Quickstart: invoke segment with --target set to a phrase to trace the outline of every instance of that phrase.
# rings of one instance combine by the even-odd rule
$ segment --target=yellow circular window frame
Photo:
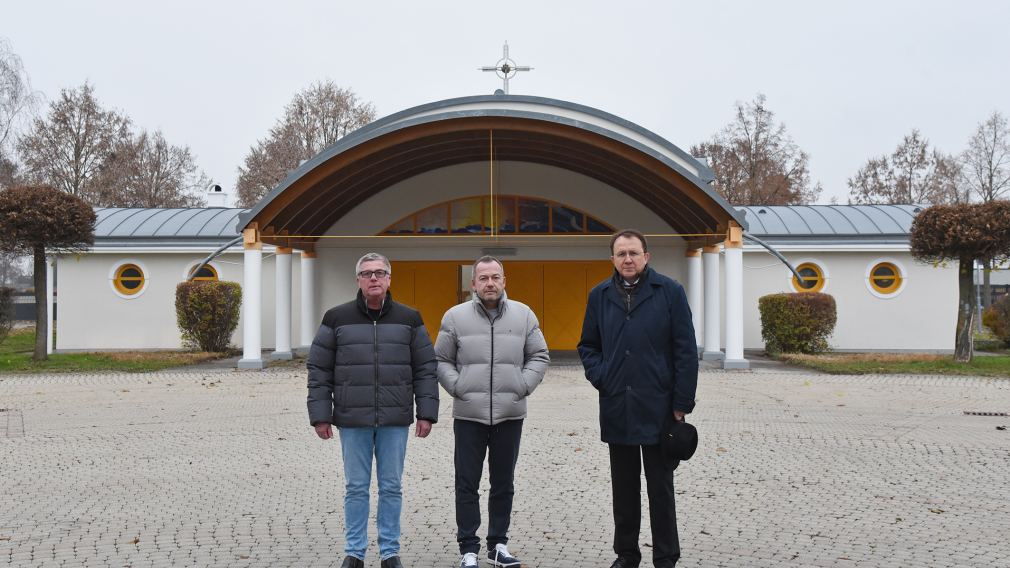
[[[142,268],[136,264],[128,263],[120,266],[116,269],[115,275],[113,283],[116,290],[121,294],[125,296],[133,296],[140,293],[145,287],[146,277]],[[131,270],[136,271],[137,275],[131,275],[123,274]],[[136,283],[136,286],[128,286],[127,283]]]
[[[871,268],[869,276],[869,282],[873,290],[881,294],[886,295],[894,294],[901,288],[903,281],[900,269],[895,264],[888,262],[879,262]],[[890,271],[890,275],[877,275],[879,269],[885,269]],[[890,281],[889,286],[881,283],[885,281]]]
[[[205,270],[209,272],[211,276],[196,276],[191,279],[194,281],[210,281],[215,282],[219,280],[219,275],[216,269],[210,264],[206,264],[201,270],[201,272]],[[192,269],[196,268],[196,264],[188,271],[192,274]]]
[[[801,273],[805,270],[812,270],[815,274],[812,276],[805,276],[803,281],[807,282],[814,281],[814,286],[807,288],[801,286],[799,281],[794,274],[791,279],[794,290],[801,293],[813,293],[820,292],[824,288],[826,281],[823,269],[815,263],[809,262],[805,262],[795,267],[796,271]]]

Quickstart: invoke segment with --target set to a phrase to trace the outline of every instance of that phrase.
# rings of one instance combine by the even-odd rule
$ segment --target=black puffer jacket
[[[388,293],[378,318],[372,319],[360,290],[357,299],[329,310],[325,315],[310,350],[308,360],[308,411],[311,425],[326,421],[338,427],[403,426],[413,423],[413,408],[416,401],[418,419],[436,422],[438,414],[438,386],[434,351],[420,314],[408,306],[394,302]]]

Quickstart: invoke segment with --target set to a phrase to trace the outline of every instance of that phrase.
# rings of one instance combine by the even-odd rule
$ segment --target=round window
[[[900,272],[896,265],[889,262],[882,262],[877,264],[870,270],[869,281],[872,288],[879,293],[884,294],[893,294],[901,287],[902,279]]]
[[[114,285],[117,291],[124,295],[131,296],[140,292],[144,288],[145,277],[141,268],[134,264],[124,264],[116,270],[114,281]]]
[[[817,264],[807,262],[796,267],[798,273],[803,277],[802,281],[798,279],[795,275],[791,278],[794,289],[798,292],[819,292],[824,288],[825,282],[823,271]]]
[[[207,264],[200,268],[200,270],[193,276],[192,280],[197,281],[218,281],[219,277],[215,268],[209,264]]]

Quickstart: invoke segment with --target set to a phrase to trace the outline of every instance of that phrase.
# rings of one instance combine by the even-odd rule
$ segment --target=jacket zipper
[[[491,328],[490,327],[491,335],[491,346],[490,369],[489,413],[489,425],[493,425],[493,385],[494,363],[494,320],[489,317]]]
[[[379,407],[378,400],[379,396],[378,389],[378,382],[379,378],[378,365],[377,336],[377,320],[373,320],[373,344],[374,366],[374,410],[375,414],[374,425],[377,429],[379,426],[379,419],[378,415]]]

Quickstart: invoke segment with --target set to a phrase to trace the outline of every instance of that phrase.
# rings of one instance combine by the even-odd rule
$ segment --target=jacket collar
[[[393,302],[391,292],[387,290],[386,296],[380,309],[379,318],[388,313],[392,306]],[[356,303],[360,311],[366,315],[370,315],[368,307],[362,292],[359,288],[356,298]]]
[[[633,311],[646,300],[653,295],[651,280],[652,270],[647,264],[645,268],[640,274],[638,281],[635,287],[635,292],[631,309]],[[623,285],[623,279],[615,268],[609,284],[610,290],[604,295],[625,310],[625,305]]]
[[[476,293],[472,293],[472,300],[475,309],[481,314],[487,315],[488,313],[479,297]],[[507,308],[507,293],[504,289],[498,305],[499,319]]]

